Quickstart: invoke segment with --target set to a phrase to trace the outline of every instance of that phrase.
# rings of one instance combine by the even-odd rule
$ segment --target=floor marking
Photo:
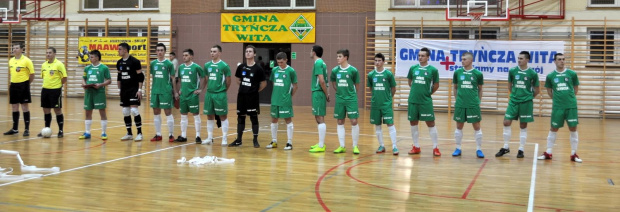
[[[4,144],[15,143],[15,142],[31,140],[36,139],[48,139],[46,138],[37,137],[35,134],[33,137],[25,138],[16,140],[0,142],[0,144]],[[85,131],[76,131],[74,132],[65,132],[64,134],[66,138],[66,135],[69,135],[82,133]],[[125,125],[124,125],[118,125],[116,126],[112,126],[106,128],[108,129],[112,128],[125,127]],[[101,128],[96,128],[98,129],[93,129],[96,130],[101,130]],[[58,137],[55,135],[50,138]]]
[[[464,199],[466,199],[469,193],[473,187],[477,179],[487,163],[489,159],[485,159],[483,163],[474,177],[466,190],[463,194],[461,198]]]
[[[533,211],[534,203],[535,187],[536,179],[537,163],[538,147],[538,143],[536,143],[534,153],[532,169],[531,183],[530,188],[528,204],[528,212],[532,212]]]

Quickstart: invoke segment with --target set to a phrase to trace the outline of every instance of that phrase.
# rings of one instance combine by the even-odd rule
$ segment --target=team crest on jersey
[[[166,70],[166,69],[165,65],[163,68],[162,66],[162,70]]]
[[[426,72],[423,74],[426,76],[429,74]]]
[[[250,77],[253,77],[253,73],[250,73]]]
[[[50,76],[53,76],[54,75],[54,71],[52,70],[50,70],[49,74],[50,72]]]
[[[554,78],[554,82],[557,83],[559,82],[559,79],[558,78]]]
[[[349,78],[349,75],[347,73],[346,78]]]
[[[385,82],[386,80],[384,77],[383,81]]]
[[[564,78],[564,79],[567,83],[568,79],[568,78]]]
[[[472,77],[469,78],[473,81],[475,79]]]
[[[520,75],[516,75],[515,78],[515,79],[519,80],[520,79]]]
[[[16,70],[16,72],[20,72],[21,68],[22,67],[17,67]]]
[[[419,75],[419,71],[415,71],[415,75]]]
[[[283,74],[283,78],[286,78],[286,76],[287,75]]]
[[[244,70],[242,73],[242,76],[245,76],[246,74],[246,72]]]
[[[526,77],[524,77],[524,80],[528,80],[528,78]]]

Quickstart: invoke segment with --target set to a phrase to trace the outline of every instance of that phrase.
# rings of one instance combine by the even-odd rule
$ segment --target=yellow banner
[[[116,66],[117,62],[120,58],[118,54],[118,45],[121,43],[127,43],[131,48],[129,54],[140,60],[142,65],[147,65],[147,54],[148,56],[147,47],[148,43],[146,37],[79,37],[78,60],[79,64],[87,65],[91,63],[88,53],[93,50],[99,50],[101,53],[101,63],[110,66],[111,69]]]
[[[315,13],[221,13],[221,42],[260,43],[315,43],[316,28]]]

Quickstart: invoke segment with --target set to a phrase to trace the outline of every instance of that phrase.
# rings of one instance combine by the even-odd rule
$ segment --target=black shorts
[[[62,108],[62,90],[61,88],[55,89],[49,89],[43,88],[41,94],[41,107],[44,108]]]
[[[10,86],[9,90],[10,96],[10,104],[24,104],[33,102],[31,100],[30,85],[29,81],[24,81],[26,82],[16,83],[11,83]]]
[[[259,94],[258,93],[252,94],[243,94],[239,93],[237,97],[237,114],[240,115],[256,115],[260,114],[259,98]]]
[[[122,107],[139,106],[140,106],[140,98],[139,100],[136,96],[137,91],[139,90],[138,87],[130,88],[132,87],[128,88],[121,88],[120,97],[120,106]]]

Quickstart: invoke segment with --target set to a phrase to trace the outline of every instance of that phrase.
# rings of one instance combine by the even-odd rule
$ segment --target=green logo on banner
[[[300,15],[289,28],[289,29],[301,42],[313,29],[313,27],[306,18],[302,15]]]
[[[270,60],[270,68],[274,68],[275,66],[275,61],[274,60]]]

